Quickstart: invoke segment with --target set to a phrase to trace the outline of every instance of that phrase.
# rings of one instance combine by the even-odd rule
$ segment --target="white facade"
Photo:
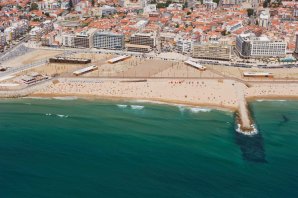
[[[116,49],[120,50],[124,48],[124,35],[122,34],[117,34],[110,32],[97,32],[96,34],[95,32],[93,39],[93,43],[95,48],[104,49]]]
[[[62,45],[66,47],[74,47],[74,41],[75,35],[71,34],[63,34],[62,37]]]
[[[236,37],[236,48],[240,55],[244,57],[252,57],[256,58],[269,57],[282,57],[286,55],[287,43],[284,41],[274,41],[265,36],[257,37],[253,34],[243,34]]]
[[[265,10],[267,11],[262,11],[260,14],[258,21],[258,25],[262,27],[266,27],[265,28],[269,27],[270,19],[270,15],[269,10]]]
[[[177,51],[180,53],[185,54],[190,53],[192,49],[192,43],[193,43],[191,39],[187,39],[179,38],[176,42]]]

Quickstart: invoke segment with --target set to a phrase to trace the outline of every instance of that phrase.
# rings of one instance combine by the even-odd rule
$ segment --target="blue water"
[[[0,100],[0,198],[29,197],[39,198],[48,197],[109,197],[113,198],[150,197],[160,198],[192,197],[298,197],[298,101],[255,102],[250,104],[259,131],[258,135],[250,137],[235,132],[234,114],[215,110],[208,111],[175,106],[119,101],[110,102],[104,101],[23,99]]]

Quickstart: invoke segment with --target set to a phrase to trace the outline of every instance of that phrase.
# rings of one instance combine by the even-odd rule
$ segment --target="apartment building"
[[[0,48],[3,48],[6,44],[6,35],[5,37],[4,33],[0,32]]]
[[[62,34],[62,45],[66,47],[73,47],[71,48],[75,47],[74,42],[75,35],[70,33],[65,33],[67,34]]]
[[[205,59],[214,60],[229,60],[231,59],[231,55],[232,49],[231,51],[231,46],[227,45],[216,44],[212,43],[207,43],[205,44],[194,44],[193,46],[192,53],[192,57],[195,58]]]
[[[192,43],[193,43],[191,39],[189,38],[190,39],[179,38],[176,42],[176,48],[178,53],[187,54],[189,54],[191,52],[192,48]]]
[[[11,42],[11,41],[16,39],[16,32],[15,27],[9,27],[4,30],[4,34],[6,38],[6,40],[8,43]]]
[[[255,34],[250,33],[248,34],[242,34],[237,36],[236,41],[236,48],[240,56],[244,58],[256,58],[277,57],[282,57],[286,55],[286,52],[287,44],[285,41],[275,40],[270,40],[268,37],[264,36],[259,37],[255,36]]]
[[[30,33],[29,31],[30,40],[35,41],[40,41],[41,38],[43,34],[43,29],[40,27],[36,27],[32,29],[31,29]]]
[[[95,48],[104,49],[120,50],[124,48],[125,43],[124,42],[124,35],[110,32],[96,32],[93,37],[93,43]]]
[[[142,45],[130,44],[126,44],[126,46],[127,50],[133,52],[148,53],[152,50],[150,46],[146,45]]]
[[[262,10],[258,19],[258,22],[259,26],[267,28],[268,27],[269,27],[270,20],[270,16],[269,9],[263,11]]]
[[[154,48],[156,45],[156,34],[152,32],[150,33],[136,33],[131,36],[130,40],[130,44],[138,45],[142,45],[151,46],[149,47]]]
[[[95,33],[97,30],[94,28],[90,28],[92,29],[84,30],[76,34],[74,38],[74,47],[77,48],[92,48],[93,46],[93,37]]]

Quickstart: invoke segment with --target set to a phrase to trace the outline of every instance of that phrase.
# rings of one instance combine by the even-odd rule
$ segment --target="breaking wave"
[[[249,131],[245,131],[241,130],[241,124],[238,123],[236,129],[235,128],[236,132],[240,133],[244,135],[252,136],[258,134],[258,130],[255,124],[252,124],[251,127],[252,129]]]
[[[116,105],[120,108],[127,108],[128,106],[129,105],[122,104],[118,104]]]
[[[76,100],[79,98],[75,96],[66,96],[64,97],[53,97],[53,99],[60,100]]]
[[[130,105],[131,108],[135,110],[140,110],[144,108],[144,106],[138,105]]]
[[[191,107],[193,108],[189,108],[190,111],[194,113],[203,112],[209,112],[212,110],[207,108]]]

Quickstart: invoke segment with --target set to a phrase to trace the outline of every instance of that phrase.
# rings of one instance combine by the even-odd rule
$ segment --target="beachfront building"
[[[125,43],[124,42],[124,36],[125,35],[116,33],[108,32],[97,32],[96,34],[95,32],[93,39],[93,43],[95,48],[104,49],[120,50],[124,48]]]
[[[258,37],[254,35],[256,34],[248,33],[250,34],[242,34],[237,36],[236,41],[236,47],[237,51],[241,57],[246,58],[259,58],[278,57],[284,57],[286,54],[287,43],[285,41],[277,40],[272,40],[265,36]]]
[[[130,44],[126,44],[126,46],[127,50],[133,52],[148,53],[152,50],[150,46],[146,45],[142,45]]]
[[[131,36],[130,40],[130,44],[138,45],[142,45],[151,46],[149,47],[154,48],[156,45],[156,34],[153,32],[149,32],[151,33],[136,33]]]
[[[192,53],[192,57],[195,58],[203,59],[218,60],[227,60],[227,61],[231,59],[231,55],[232,49],[231,51],[231,46],[227,45],[215,44],[211,43],[208,43],[204,44],[194,44],[193,46]]]
[[[182,38],[179,38],[176,42],[176,48],[178,53],[187,54],[189,54],[191,51],[192,47],[192,43],[193,43],[191,39],[190,38],[186,39]]]
[[[74,34],[66,33],[68,34],[63,34],[62,37],[62,45],[66,47],[74,47],[74,40],[75,36]]]
[[[90,28],[92,29],[87,29],[80,32],[75,35],[74,40],[74,47],[77,48],[92,48],[93,46],[93,37],[95,33],[97,30],[94,28]]]

